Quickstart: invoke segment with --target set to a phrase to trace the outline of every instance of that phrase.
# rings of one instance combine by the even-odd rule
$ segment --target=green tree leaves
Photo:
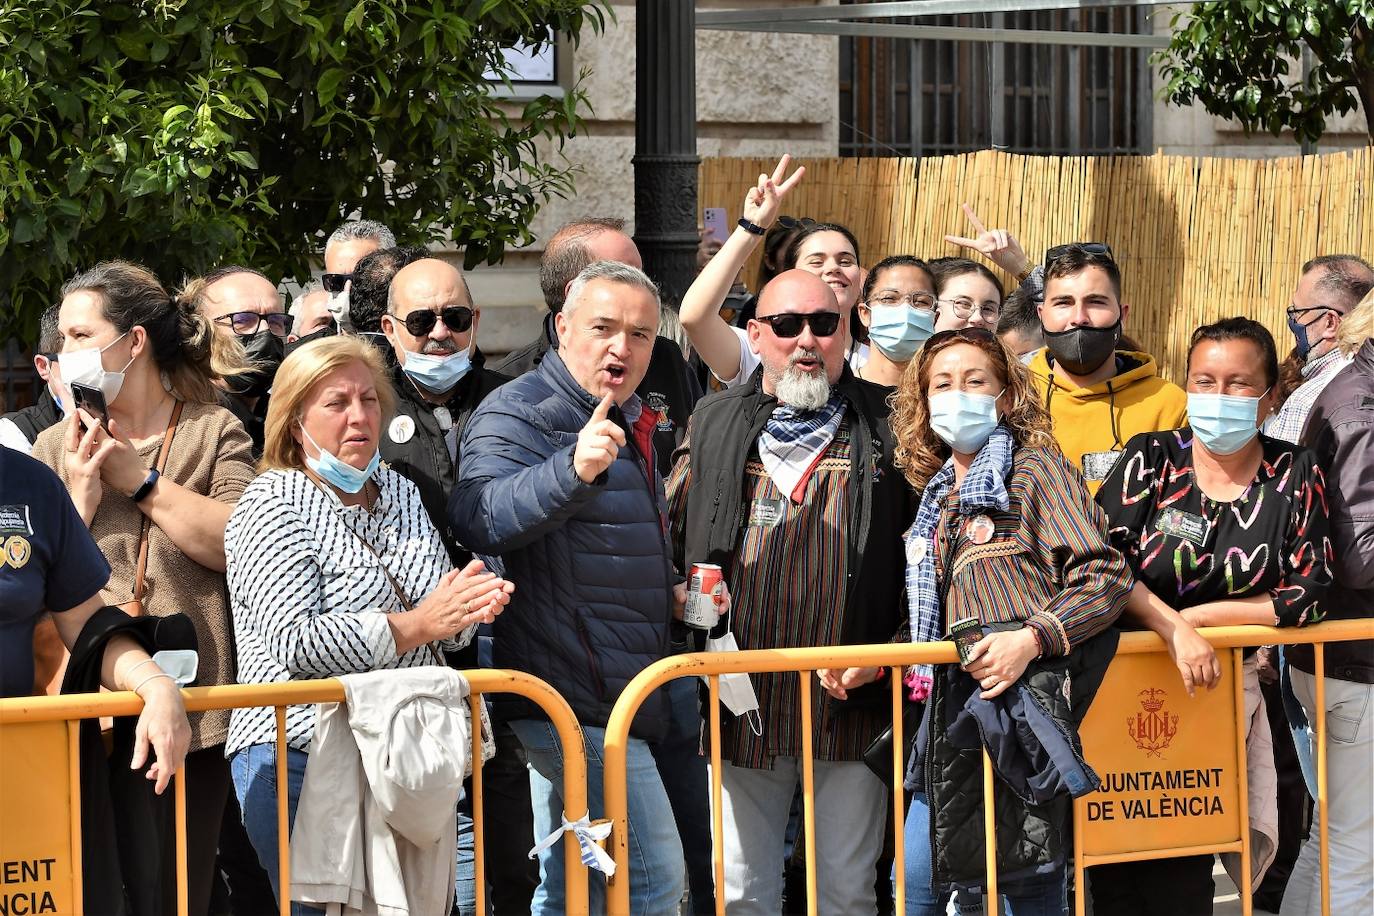
[[[329,230],[355,212],[386,221],[407,244],[448,241],[464,247],[468,265],[499,260],[507,246],[529,242],[528,224],[542,202],[571,191],[571,169],[556,155],[563,141],[581,128],[586,99],[578,88],[517,107],[501,100],[483,73],[504,70],[503,49],[522,43],[547,46],[551,37],[604,26],[606,0],[224,0],[47,0],[41,3],[0,0],[0,338],[36,327],[37,316],[72,272],[107,257],[126,257],[146,263],[169,283],[233,260],[252,264],[270,275],[304,279]]]
[[[1173,17],[1174,32],[1170,45],[1156,56],[1166,83],[1161,94],[1175,105],[1186,106],[1199,101],[1209,113],[1238,120],[1247,131],[1265,130],[1277,135],[1291,129],[1300,140],[1317,141],[1325,130],[1327,115],[1348,113],[1362,103],[1371,140],[1374,136],[1374,0],[1223,0],[1197,4]],[[1298,62],[1305,48],[1311,53],[1313,62],[1308,79],[1304,82]]]

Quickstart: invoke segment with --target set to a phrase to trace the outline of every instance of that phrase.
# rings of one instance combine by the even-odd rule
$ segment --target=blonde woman
[[[379,464],[378,443],[395,401],[388,374],[377,349],[359,337],[336,337],[309,343],[290,354],[278,370],[266,419],[264,453],[257,476],[244,492],[225,530],[229,591],[237,644],[239,683],[264,683],[444,663],[439,649],[456,650],[469,642],[478,623],[493,621],[508,601],[514,585],[488,572],[479,560],[455,571],[413,483]],[[233,711],[226,748],[247,833],[277,892],[275,721],[271,708],[246,708]],[[294,817],[315,720],[313,707],[287,708],[289,816]]]
[[[915,793],[905,825],[907,914],[941,914],[951,890],[985,887],[981,805],[978,794],[964,791],[980,774],[979,735],[987,743],[1004,781],[998,809],[998,883],[1009,910],[1019,915],[1065,912],[1070,798],[1096,788],[1097,778],[1084,762],[1075,731],[1115,650],[1114,630],[1103,635],[1120,613],[1132,581],[1122,556],[1107,543],[1105,518],[1089,496],[1081,476],[1063,456],[1026,371],[988,330],[963,327],[934,334],[906,370],[896,393],[892,423],[898,464],[922,498],[915,522],[906,535],[907,588],[913,638],[924,643],[969,630],[964,664],[918,667],[911,678],[914,699],[928,699],[923,743],[917,741],[905,787]],[[1055,764],[1004,769],[1013,737],[989,723],[1010,721],[1031,730]]]

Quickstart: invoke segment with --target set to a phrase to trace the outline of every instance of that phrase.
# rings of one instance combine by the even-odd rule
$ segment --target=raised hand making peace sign
[[[791,156],[785,153],[779,161],[772,175],[760,174],[757,185],[750,188],[746,195],[742,211],[743,218],[765,229],[770,228],[777,219],[783,199],[804,175],[806,170],[804,166],[799,166],[790,177],[786,177],[786,172],[791,163]]]
[[[968,203],[963,203],[962,208],[973,228],[978,234],[973,238],[950,235],[945,236],[946,241],[979,252],[1009,273],[1021,280],[1029,270],[1030,265],[1025,253],[1016,238],[1006,229],[988,230]]]

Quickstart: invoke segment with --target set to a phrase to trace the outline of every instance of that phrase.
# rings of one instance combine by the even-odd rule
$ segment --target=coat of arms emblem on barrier
[[[1142,711],[1133,718],[1127,717],[1128,731],[1139,749],[1144,750],[1147,756],[1160,757],[1178,731],[1178,715],[1169,713],[1164,707],[1165,690],[1151,687],[1138,692]]]

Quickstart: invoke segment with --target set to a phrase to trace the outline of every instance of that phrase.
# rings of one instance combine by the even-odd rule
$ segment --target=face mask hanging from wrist
[[[105,397],[106,406],[112,405],[121,390],[126,371],[133,362],[132,356],[122,369],[116,372],[106,371],[103,366],[102,354],[130,333],[126,332],[103,347],[92,346],[59,354],[58,361],[68,402],[73,401],[70,384],[79,384],[99,389]]]
[[[1193,432],[1210,453],[1230,456],[1244,447],[1258,434],[1258,406],[1261,399],[1268,394],[1267,390],[1261,397],[1236,396],[1211,393],[1188,393],[1187,398],[1188,420]]]
[[[317,458],[305,457],[306,466],[324,480],[344,492],[354,494],[360,492],[379,467],[381,454],[375,449],[368,466],[363,471],[353,467],[319,445],[301,424],[301,431],[320,454]]]

